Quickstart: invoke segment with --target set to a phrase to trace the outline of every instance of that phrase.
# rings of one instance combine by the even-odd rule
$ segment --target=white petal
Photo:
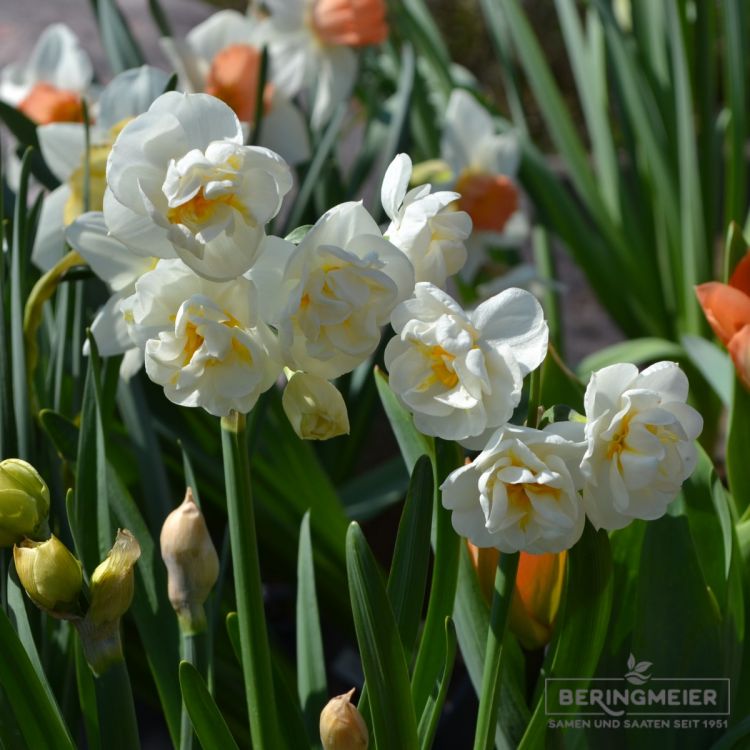
[[[49,270],[63,257],[65,245],[64,226],[64,210],[71,193],[68,185],[61,185],[49,194],[43,202],[31,258],[33,263],[43,271]]]
[[[395,157],[388,167],[383,178],[381,190],[381,200],[385,213],[392,221],[396,221],[399,209],[404,200],[411,176],[412,170],[412,161],[407,154],[401,153]]]
[[[69,244],[84,257],[98,277],[107,283],[113,291],[117,292],[134,284],[136,279],[152,267],[152,259],[132,253],[127,246],[108,234],[108,230],[101,212],[89,212],[78,217],[66,230],[65,237]]]
[[[484,140],[495,135],[495,127],[491,116],[476,100],[471,94],[462,89],[454,89],[449,100],[441,144],[441,155],[448,163],[456,176],[464,169],[470,167],[484,169],[488,166],[481,163],[481,158],[478,154],[478,149]]]
[[[298,108],[282,96],[276,94],[270,111],[263,118],[259,140],[260,145],[279,153],[289,164],[294,166],[308,161],[311,155],[309,135],[306,123]]]
[[[120,303],[125,296],[122,294],[114,294],[97,314],[91,326],[91,330],[96,342],[101,357],[115,356],[135,347],[129,335],[122,313],[119,308]]]
[[[245,15],[233,10],[223,10],[215,13],[203,22],[192,29],[186,36],[186,41],[195,54],[210,64],[214,57],[225,48],[234,44],[256,45],[257,24]]]
[[[34,80],[47,82],[59,88],[84,93],[90,84],[93,76],[92,64],[87,54],[81,46],[77,37],[67,25],[59,23],[47,27],[37,41],[28,63],[27,68]]]
[[[356,54],[350,48],[341,46],[326,49],[321,58],[318,73],[318,80],[311,118],[312,127],[317,130],[321,128],[329,119],[335,107],[349,96],[355,82],[358,66]]]
[[[72,173],[82,165],[85,152],[85,134],[84,125],[77,123],[51,123],[37,128],[41,151],[45,161],[55,176],[62,182],[68,181]]]
[[[104,129],[110,129],[125,119],[134,117],[146,111],[157,97],[162,95],[170,77],[164,72],[147,64],[137,68],[128,70],[116,76],[102,91],[98,104],[99,117],[97,124]]]

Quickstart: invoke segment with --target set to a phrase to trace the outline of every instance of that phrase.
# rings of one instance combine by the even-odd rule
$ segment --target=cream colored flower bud
[[[0,462],[0,547],[9,546],[20,541],[26,537],[33,537],[45,523],[49,512],[50,499],[47,486],[34,467],[20,459],[11,458]]]
[[[19,580],[34,603],[49,614],[62,619],[73,618],[80,614],[79,599],[83,583],[81,564],[56,536],[52,536],[42,543],[26,539],[14,548],[14,561]]]
[[[323,378],[307,373],[299,371],[293,374],[289,380],[282,396],[282,403],[285,413],[297,435],[302,439],[315,440],[324,440],[349,433],[349,421],[346,407],[343,397],[333,384]]]
[[[348,693],[335,697],[328,702],[321,713],[320,720],[320,735],[324,750],[366,750],[369,743],[369,735],[367,727],[359,711],[351,702],[351,698],[355,691],[353,687]]]
[[[183,503],[168,515],[163,525],[160,538],[161,554],[168,571],[168,593],[170,601],[178,616],[182,630],[189,633],[201,632],[206,626],[204,604],[217,580],[219,572],[219,559],[201,511],[194,500],[191,488],[187,488]]]
[[[95,626],[100,627],[109,623],[116,623],[129,608],[134,595],[134,566],[141,554],[140,544],[128,530],[118,530],[115,542],[107,557],[93,572],[90,583],[90,595],[91,599],[87,617]]]

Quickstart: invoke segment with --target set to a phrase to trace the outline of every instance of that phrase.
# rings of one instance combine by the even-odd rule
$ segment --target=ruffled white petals
[[[685,403],[688,390],[687,378],[675,363],[660,362],[639,373],[635,365],[619,364],[604,368],[592,374],[585,396],[587,449],[581,465],[586,482],[582,493],[586,511],[596,528],[621,529],[636,518],[653,519],[662,516],[696,466],[697,454],[694,442],[702,430],[703,423],[699,413]]]
[[[266,148],[243,146],[240,123],[230,108],[218,99],[203,94],[185,95],[170,92],[158,98],[146,112],[125,127],[112,148],[107,167],[107,178],[110,191],[104,201],[105,219],[111,233],[140,253],[166,258],[176,255],[197,273],[213,280],[227,280],[242,275],[256,259],[266,223],[279,211],[283,197],[292,187],[290,168],[279,155]]]
[[[446,439],[464,441],[482,436],[506,423],[519,403],[524,375],[540,364],[546,352],[548,331],[538,304],[531,295],[521,290],[512,290],[510,295],[522,301],[490,300],[490,304],[469,316],[448,294],[431,284],[420,281],[415,288],[414,297],[398,306],[390,319],[397,335],[385,347],[385,363],[390,375],[390,385],[400,400],[414,415],[415,426],[424,433]],[[508,336],[502,336],[506,315]],[[526,294],[534,301],[524,307]]]
[[[561,551],[570,548],[581,536],[586,518],[580,499],[580,476],[577,469],[585,444],[567,439],[552,427],[544,430],[509,425],[494,434],[487,446],[472,463],[453,472],[441,486],[443,506],[452,511],[452,523],[457,532],[479,547],[494,547],[505,553],[520,551],[536,554]]]
[[[388,321],[393,308],[411,293],[414,285],[413,269],[407,258],[382,237],[373,219],[359,203],[347,203],[333,208],[318,221],[288,260],[281,283],[282,289],[288,290],[288,301],[277,323],[287,362],[290,366],[329,379],[350,371],[374,352],[380,339],[380,330]]]
[[[449,276],[459,271],[466,261],[467,253],[464,243],[471,233],[471,219],[464,211],[454,211],[452,206],[459,197],[457,193],[445,191],[431,193],[431,186],[424,185],[407,192],[412,170],[412,162],[406,154],[399,154],[392,162],[385,174],[381,190],[381,200],[386,213],[392,220],[385,233],[388,240],[404,252],[414,267],[416,280],[429,282],[442,287]]]
[[[248,279],[242,278],[223,283],[209,281],[195,274],[180,261],[166,260],[136,282],[135,293],[122,302],[120,307],[132,338],[144,349],[146,372],[153,381],[164,387],[165,396],[175,403],[187,406],[200,406],[216,416],[226,416],[232,409],[245,413],[253,407],[261,393],[271,387],[282,370],[278,345],[272,332],[257,315],[254,285]]]

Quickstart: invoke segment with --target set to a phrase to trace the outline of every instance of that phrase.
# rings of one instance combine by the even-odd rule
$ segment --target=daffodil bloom
[[[443,288],[447,278],[460,270],[466,261],[467,253],[464,243],[471,233],[471,220],[467,212],[454,210],[452,204],[461,197],[458,193],[447,191],[432,192],[430,185],[422,185],[407,192],[412,173],[412,162],[408,155],[399,153],[388,168],[384,176],[381,192],[382,205],[391,222],[385,232],[386,238],[404,252],[414,265],[416,282],[426,281]]]
[[[114,143],[107,165],[107,190],[104,197],[104,217],[111,234],[139,254],[164,258],[178,257],[198,274],[219,281],[235,278],[248,270],[255,260],[265,232],[265,224],[279,212],[283,197],[293,185],[290,169],[279,155],[265,148],[245,146],[241,127],[236,115],[224,102],[205,94],[183,94],[169,92],[159,97],[146,112],[127,124]]]
[[[276,340],[269,328],[257,317],[255,288],[248,279],[239,278],[230,282],[213,282],[195,274],[179,260],[161,260],[155,269],[141,276],[135,283],[135,293],[121,302],[120,307],[131,337],[144,351],[146,372],[153,381],[162,386],[168,399],[183,406],[200,407],[217,416],[225,416],[232,410],[248,413],[260,395],[274,384],[282,368]]]
[[[267,321],[278,328],[286,365],[329,380],[350,371],[369,357],[376,349],[380,340],[382,327],[387,324],[394,307],[411,294],[414,287],[414,271],[407,257],[383,237],[376,223],[360,203],[351,202],[337,206],[325,213],[297,247],[277,238],[269,238],[261,257],[250,272],[262,296],[261,308]]]
[[[93,77],[93,69],[90,59],[69,27],[62,23],[50,25],[42,32],[27,61],[6,66],[0,73],[0,99],[14,106],[39,125],[55,122],[80,122],[82,118],[82,97],[89,87]]]
[[[469,257],[461,274],[470,282],[486,259],[486,246],[517,246],[528,235],[528,220],[521,209],[519,189],[515,180],[521,156],[516,135],[512,133],[498,134],[492,116],[464,89],[454,89],[448,102],[441,144],[442,159],[449,165],[453,176],[453,189],[460,194],[457,206],[468,213],[473,223],[474,233],[467,244]]]
[[[509,628],[528,651],[544,647],[551,639],[564,585],[567,550],[559,553],[531,554],[524,552],[520,553],[508,622]],[[477,573],[481,591],[487,602],[491,603],[494,587],[494,582],[500,554],[496,548],[480,548],[467,541],[472,563]]]
[[[747,388],[750,388],[750,253],[747,253],[734,270],[728,285],[717,282],[707,282],[696,287],[696,294],[706,317],[714,332],[729,352],[738,375]]]
[[[205,92],[222,100],[233,109],[242,123],[250,128],[254,127],[255,110],[259,84],[262,50],[264,43],[261,23],[256,19],[232,10],[221,10],[191,30],[183,40],[166,37],[160,40],[163,50],[179,75],[181,88],[189,93]],[[294,165],[306,161],[311,156],[307,126],[298,108],[274,86],[271,70],[263,93],[263,114],[261,128],[255,142],[278,153],[290,164]]]
[[[384,0],[266,0],[270,15],[265,23],[264,32],[272,57],[274,81],[287,96],[294,96],[304,89],[315,89],[311,119],[313,127],[320,128],[329,118],[335,106],[349,95],[355,81],[358,65],[354,48],[382,43],[388,36]]]
[[[62,257],[64,250],[64,229],[86,210],[101,211],[106,187],[105,173],[110,150],[117,136],[127,122],[147,109],[165,88],[169,77],[163,72],[147,65],[118,75],[105,87],[91,113],[92,122],[89,128],[90,145],[87,159],[85,127],[82,122],[51,123],[37,128],[41,151],[46,163],[61,184],[44,199],[32,255],[33,262],[44,271],[48,270]]]
[[[403,404],[413,413],[416,427],[425,434],[451,440],[484,439],[489,431],[506,424],[520,400],[523,377],[541,364],[547,352],[548,328],[538,301],[528,292],[518,289],[507,290],[483,303],[468,314],[446,293],[429,283],[421,282],[416,285],[414,297],[404,302],[394,311],[391,321],[397,335],[389,341],[385,351],[385,363],[390,375],[390,385]]]
[[[468,538],[476,547],[493,547],[504,553],[522,551],[534,554],[560,552],[569,548],[580,538],[584,527],[585,516],[579,492],[582,482],[579,465],[584,449],[582,425],[573,423],[552,424],[543,430],[510,425],[497,431],[482,452],[471,463],[452,472],[441,487],[443,507],[452,511],[452,524],[457,533]]]
[[[688,379],[676,363],[660,361],[641,372],[632,364],[616,364],[592,373],[585,395],[587,449],[580,467],[586,479],[583,496],[586,512],[596,528],[621,529],[635,518],[649,520],[661,517],[695,467],[697,460],[697,451],[694,442],[702,430],[703,420],[696,410],[687,405]]]

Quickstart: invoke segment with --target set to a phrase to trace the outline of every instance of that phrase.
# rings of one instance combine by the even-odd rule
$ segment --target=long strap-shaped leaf
[[[5,612],[0,607],[0,649],[2,653],[0,660],[0,683],[20,728],[30,748],[37,750],[74,750],[75,746],[61,718],[59,710],[54,706],[36,674],[29,658],[19,640]]]
[[[224,719],[198,670],[186,660],[180,663],[179,674],[180,685],[184,702],[186,706],[196,734],[204,750],[231,750],[238,747]]]
[[[346,549],[350,596],[358,643],[369,696],[375,745],[381,749],[416,750],[418,746],[416,719],[412,702],[407,666],[396,622],[381,575],[360,527],[352,523],[347,534]]]

